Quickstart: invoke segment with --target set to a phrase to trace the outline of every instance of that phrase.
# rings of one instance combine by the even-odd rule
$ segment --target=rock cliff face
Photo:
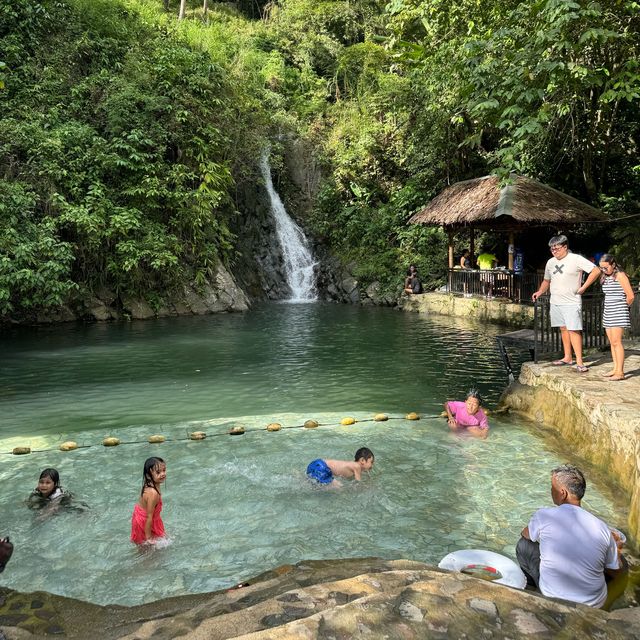
[[[424,564],[407,560],[387,561],[369,558],[326,561],[315,561],[283,566],[248,581],[250,586],[212,593],[178,597],[135,607],[102,607],[47,594],[21,594],[0,588],[0,630],[9,638],[18,640],[39,638],[49,633],[67,639],[134,640],[174,640],[225,640],[230,638],[284,640],[379,638],[401,639],[438,638],[500,639],[533,638],[609,638],[622,640],[640,637],[640,609],[624,608],[610,613],[580,605],[557,601],[457,573],[447,573]]]
[[[279,172],[274,172],[274,183],[289,213],[303,230],[310,242],[314,256],[317,260],[316,277],[318,296],[323,300],[356,304],[395,304],[395,299],[387,299],[380,295],[375,286],[363,291],[354,275],[355,265],[345,263],[331,253],[305,226],[304,220],[311,207],[322,177],[319,169],[313,160],[311,151],[299,139],[285,143],[284,166]],[[240,214],[231,230],[236,234],[238,257],[233,266],[234,275],[252,300],[271,299],[286,299],[291,295],[286,280],[281,248],[278,242],[268,195],[260,177],[256,174],[255,180],[244,184],[237,192],[237,204]]]
[[[119,297],[113,292],[106,289],[99,291],[89,300],[76,300],[57,310],[32,320],[41,323],[71,321],[75,320],[104,321],[127,319],[142,319],[176,315],[205,314],[226,311],[243,311],[249,308],[250,301],[288,299],[291,294],[286,278],[282,251],[278,241],[268,194],[256,166],[255,174],[237,187],[236,197],[237,217],[231,222],[231,230],[236,235],[235,256],[228,268],[220,264],[206,285],[198,290],[186,285],[182,291],[161,297],[155,294],[148,299]],[[283,167],[274,177],[287,209],[309,238],[317,263],[316,272],[319,299],[344,303],[359,304],[394,305],[397,297],[381,295],[378,282],[363,289],[354,274],[355,265],[348,264],[329,252],[327,248],[305,228],[304,219],[310,210],[322,177],[320,170],[314,162],[312,152],[298,139],[284,143]]]
[[[197,290],[186,285],[181,291],[169,294],[163,299],[146,300],[141,298],[119,297],[109,290],[103,290],[90,299],[77,302],[71,306],[62,307],[57,314],[40,317],[36,320],[41,323],[70,321],[80,319],[87,321],[103,321],[127,319],[147,319],[155,317],[186,315],[202,315],[219,312],[246,311],[249,307],[249,301],[245,293],[237,284],[229,272],[220,263],[207,284]]]

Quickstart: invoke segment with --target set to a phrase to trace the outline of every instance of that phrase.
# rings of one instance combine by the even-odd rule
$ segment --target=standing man
[[[539,288],[531,297],[534,302],[550,289],[551,293],[550,306],[550,314],[551,326],[560,328],[564,357],[552,363],[557,366],[572,364],[572,349],[575,354],[577,371],[581,373],[587,372],[589,368],[584,365],[582,357],[582,321],[581,296],[576,293],[582,283],[582,272],[588,273],[591,282],[599,276],[599,268],[584,257],[569,251],[567,237],[563,235],[552,237],[548,244],[553,255],[546,264],[544,278]]]
[[[534,513],[528,525],[523,530],[516,548],[517,559],[529,582],[534,583],[545,596],[559,598],[599,608],[610,604],[623,592],[626,585],[628,566],[619,549],[622,545],[619,534],[610,530],[605,523],[581,507],[581,501],[586,489],[586,481],[581,471],[573,465],[563,465],[551,471],[551,494],[555,507],[542,508]]]
[[[484,272],[491,272],[497,265],[497,259],[495,255],[489,252],[485,252],[480,254],[477,261],[479,269]],[[484,293],[489,300],[493,295],[494,283],[494,277],[492,273],[480,273],[480,279],[483,283]]]

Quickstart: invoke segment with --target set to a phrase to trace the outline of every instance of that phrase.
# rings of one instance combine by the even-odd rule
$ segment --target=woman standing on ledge
[[[624,348],[622,342],[624,329],[631,326],[629,308],[635,297],[627,275],[621,270],[613,255],[605,254],[600,258],[599,267],[602,273],[600,280],[603,291],[605,295],[603,317],[603,325],[610,343],[613,365],[613,369],[603,375],[613,381],[625,380],[624,367]],[[593,280],[589,277],[584,285],[578,289],[577,293],[581,296]]]

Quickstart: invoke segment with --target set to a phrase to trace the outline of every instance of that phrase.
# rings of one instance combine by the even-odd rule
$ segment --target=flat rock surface
[[[534,381],[536,377],[552,377],[568,391],[589,396],[584,399],[592,405],[599,404],[605,405],[609,411],[627,416],[634,421],[636,427],[640,427],[640,342],[625,343],[625,380],[613,381],[602,375],[612,369],[612,361],[609,351],[585,355],[584,362],[589,368],[589,372],[579,374],[573,366],[553,366],[550,362],[532,363],[524,363],[520,381],[528,384]]]
[[[22,594],[0,588],[0,630],[8,640],[56,637],[75,639],[167,640],[177,638],[188,640],[209,640],[235,638],[256,639],[348,639],[361,637],[398,639],[427,638],[597,638],[628,639],[640,637],[640,617],[637,609],[621,609],[610,613],[580,605],[550,600],[529,592],[521,591],[458,573],[449,573],[421,563],[406,560],[388,561],[366,558],[344,560],[303,562],[296,565],[285,565],[249,581],[249,586],[212,593],[178,597],[134,607],[102,607],[48,594]]]

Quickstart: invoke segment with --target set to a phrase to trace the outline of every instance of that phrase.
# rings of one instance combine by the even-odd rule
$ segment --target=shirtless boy
[[[336,480],[334,476],[336,476],[361,481],[362,471],[369,471],[372,467],[374,463],[374,455],[370,449],[364,447],[357,450],[354,457],[354,461],[337,460],[327,459],[317,459],[313,461],[308,465],[306,473],[309,478],[321,484],[325,484],[335,486],[341,486],[340,482]]]

